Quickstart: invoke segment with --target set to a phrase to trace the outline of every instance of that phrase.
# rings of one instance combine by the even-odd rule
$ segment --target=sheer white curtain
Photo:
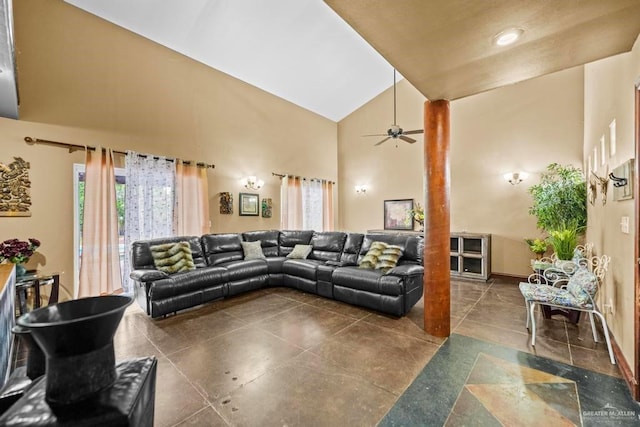
[[[124,242],[126,248],[124,261],[123,282],[126,292],[133,292],[132,282],[128,277],[131,270],[130,247],[131,243],[137,240],[171,236],[174,234],[174,199],[175,177],[175,164],[162,157],[143,156],[129,150],[125,156],[126,184],[125,206],[126,205]]]
[[[334,229],[333,205],[333,183],[325,180],[303,178],[292,176],[286,176],[282,178],[281,193],[281,229],[288,229],[292,230],[309,229],[319,231],[330,231]]]
[[[322,185],[320,180],[312,179],[306,179],[302,181],[302,194],[303,228],[306,229],[321,231],[323,230],[323,202]]]

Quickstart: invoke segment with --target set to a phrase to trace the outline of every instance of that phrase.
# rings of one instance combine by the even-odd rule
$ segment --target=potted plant
[[[578,243],[578,235],[581,230],[575,223],[569,223],[558,229],[549,231],[549,241],[553,247],[558,259],[559,260],[570,261],[573,257],[575,249]]]
[[[537,238],[535,239],[525,239],[525,241],[529,246],[530,250],[536,255],[536,259],[539,260],[546,251],[549,245],[547,241],[542,239]]]

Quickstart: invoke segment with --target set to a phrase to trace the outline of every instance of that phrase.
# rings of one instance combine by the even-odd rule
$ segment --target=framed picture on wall
[[[239,193],[239,216],[259,216],[259,195],[250,193]]]
[[[413,199],[401,199],[397,200],[384,200],[384,230],[413,230],[414,226],[413,217],[408,214],[413,208]]]

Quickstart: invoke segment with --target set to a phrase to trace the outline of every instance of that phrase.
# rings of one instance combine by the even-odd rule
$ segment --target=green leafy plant
[[[566,229],[568,225],[572,225],[579,230],[583,230],[586,226],[587,216],[587,201],[586,182],[581,170],[571,165],[563,166],[553,162],[547,168],[547,172],[542,174],[540,183],[531,187],[529,191],[533,198],[533,203],[528,212],[537,217],[537,227],[548,232],[552,230],[560,231]]]
[[[535,239],[525,239],[525,241],[529,246],[530,250],[537,255],[541,255],[545,253],[547,251],[548,245],[549,245],[547,241],[542,239],[537,238]]]
[[[556,254],[559,260],[571,260],[578,242],[578,234],[582,229],[574,223],[570,223],[557,230],[553,230],[549,231],[549,241],[553,247]]]

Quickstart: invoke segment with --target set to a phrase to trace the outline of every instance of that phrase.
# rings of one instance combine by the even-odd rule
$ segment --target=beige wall
[[[212,229],[214,233],[279,228],[279,181],[271,172],[286,173],[337,180],[337,124],[331,121],[99,19],[61,1],[29,0],[14,2],[17,57],[21,101],[20,121],[0,120],[0,147],[4,153],[0,161],[7,164],[13,155],[21,155],[32,164],[32,195],[34,216],[27,218],[0,218],[0,238],[37,237],[43,241],[42,253],[47,259],[47,269],[64,270],[64,282],[70,287],[72,272],[72,163],[83,159],[82,154],[69,155],[65,150],[39,146],[30,148],[22,141],[25,136],[82,144],[99,145],[214,163],[217,167],[209,173]],[[246,191],[240,184],[240,178],[254,174],[267,183],[259,192],[260,197],[272,197],[274,207],[272,219],[238,216],[238,192]],[[234,215],[220,215],[218,193],[227,190],[234,195]]]
[[[579,67],[451,102],[451,231],[492,233],[492,272],[526,277],[530,272],[530,253],[523,239],[540,235],[535,226],[535,218],[528,214],[531,198],[527,191],[530,186],[538,182],[540,173],[552,162],[581,166],[583,131],[583,69]],[[376,133],[386,130],[392,119],[393,93],[390,89],[341,121],[338,125],[341,227],[350,230],[378,229],[383,227],[382,208],[384,199],[412,198],[423,203],[423,138],[413,145],[389,142],[379,147],[372,147],[377,138],[361,138],[361,134]],[[406,129],[422,128],[424,98],[405,80],[398,85],[398,123]],[[528,172],[532,175],[519,186],[512,186],[503,179],[503,173],[520,170]],[[371,188],[365,195],[356,195],[353,188],[364,183]]]
[[[584,163],[593,158],[593,149],[598,147],[598,166],[597,175],[603,176],[627,160],[635,157],[634,128],[634,83],[640,79],[640,42],[636,41],[633,51],[586,65],[584,88],[585,97],[584,116]],[[606,316],[609,326],[629,365],[634,371],[634,271],[636,267],[634,256],[634,200],[613,201],[613,188],[610,182],[606,205],[602,204],[600,191],[595,204],[588,206],[588,221],[587,240],[594,243],[596,253],[611,255],[611,261],[604,285],[599,296],[601,309],[606,304],[612,304],[613,313],[606,310]],[[616,122],[616,155],[609,155],[610,142],[609,125],[614,118]],[[621,217],[630,217],[630,234],[622,233],[620,226]],[[601,166],[600,139],[605,135],[606,147],[605,165]]]

